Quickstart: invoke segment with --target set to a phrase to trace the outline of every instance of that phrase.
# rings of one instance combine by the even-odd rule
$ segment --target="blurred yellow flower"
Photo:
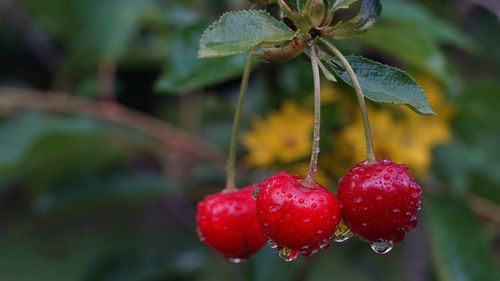
[[[269,113],[266,119],[262,120],[257,120],[253,122],[251,131],[245,133],[242,138],[243,145],[246,147],[249,153],[245,160],[250,165],[260,167],[265,167],[276,162],[287,163],[301,159],[309,155],[311,151],[311,143],[313,123],[313,114],[308,111],[302,111],[295,102],[285,101],[280,111],[274,111]]]
[[[427,173],[432,161],[432,148],[437,145],[449,141],[453,135],[448,121],[453,115],[453,107],[444,102],[442,90],[432,78],[426,76],[418,80],[426,93],[433,109],[437,112],[437,116],[421,116],[402,106],[389,106],[402,115],[395,119],[391,111],[376,109],[369,106],[369,117],[371,125],[376,156],[380,159],[387,157],[398,163],[406,163],[417,177],[424,177]],[[349,124],[334,136],[335,147],[333,168],[334,174],[339,176],[345,173],[354,163],[347,164],[350,160],[356,163],[366,159],[366,151],[363,127],[360,118]]]

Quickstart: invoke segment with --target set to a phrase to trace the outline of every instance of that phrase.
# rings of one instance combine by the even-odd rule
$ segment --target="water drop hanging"
[[[353,234],[344,222],[342,219],[337,227],[337,230],[335,231],[333,240],[338,243],[344,242],[351,238],[353,235]]]
[[[380,241],[378,242],[372,242],[370,245],[373,251],[374,251],[379,254],[385,254],[391,251],[394,245],[394,242],[392,241]]]
[[[289,249],[285,247],[278,251],[280,259],[286,262],[290,262],[294,261],[297,257],[299,252],[292,250]]]

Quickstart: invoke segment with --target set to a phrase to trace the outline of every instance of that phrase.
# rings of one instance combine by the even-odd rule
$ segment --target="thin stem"
[[[311,157],[310,161],[309,170],[305,181],[307,184],[307,186],[314,187],[315,185],[314,181],[317,170],[318,155],[320,150],[319,146],[320,134],[320,108],[321,104],[320,85],[320,77],[318,65],[318,59],[315,44],[312,44],[310,50],[314,84],[314,125],[312,147]]]
[[[357,99],[360,107],[364,128],[366,142],[367,156],[367,165],[372,164],[376,162],[376,157],[374,152],[374,148],[370,126],[369,122],[368,115],[363,93],[358,80],[351,66],[347,60],[339,50],[332,44],[321,37],[320,42],[333,52],[333,53],[341,62],[345,68],[353,84],[356,94]]]
[[[236,191],[235,180],[235,167],[236,157],[237,143],[239,122],[243,104],[244,98],[246,91],[251,70],[252,54],[252,50],[250,50],[248,56],[244,70],[240,87],[236,110],[235,113],[231,140],[226,168],[227,174],[225,191]]]

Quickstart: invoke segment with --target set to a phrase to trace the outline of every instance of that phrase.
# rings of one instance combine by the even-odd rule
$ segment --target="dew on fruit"
[[[422,203],[420,200],[418,206],[418,211],[420,211],[422,207]]]
[[[290,262],[294,261],[297,257],[299,252],[292,250],[289,249],[285,247],[278,251],[279,256],[282,260],[286,262]]]
[[[199,228],[198,226],[196,229],[196,231],[198,239],[202,242],[204,242],[206,239],[202,234],[200,229]]]
[[[323,234],[323,230],[319,230],[315,233],[319,235]]]
[[[311,218],[304,218],[303,221],[303,223],[307,223],[311,221]]]
[[[317,204],[316,203],[312,203],[314,204],[311,204],[312,209],[313,208],[317,208]]]
[[[278,243],[272,240],[268,240],[267,244],[270,248],[274,249],[278,247]]]
[[[388,180],[392,177],[388,174],[384,174],[383,178],[384,180]]]
[[[412,214],[412,213],[408,211],[407,213],[406,211],[406,216],[411,216]]]
[[[356,203],[361,203],[362,202],[362,198],[361,197],[357,197],[354,201]]]
[[[245,260],[246,259],[238,258],[229,257],[225,259],[227,260],[227,261],[232,264],[240,264],[244,262]]]
[[[393,249],[394,243],[393,241],[381,241],[377,242],[371,242],[370,245],[373,251],[379,254],[385,254],[389,252]]]
[[[322,240],[319,246],[322,249],[328,249],[326,248],[330,247],[330,241],[329,239],[325,239],[323,240]]]
[[[400,209],[396,208],[394,208],[393,211],[395,213],[399,213],[400,211]]]
[[[382,200],[383,198],[381,195],[377,195],[375,199],[378,200]]]
[[[305,200],[301,198],[301,199],[298,200],[299,205],[300,204],[302,204],[306,201]]]
[[[292,193],[288,193],[287,196],[288,198],[292,198],[293,196],[293,194]]]
[[[259,187],[256,187],[253,192],[252,195],[254,199],[257,199],[258,194],[259,190]]]
[[[353,234],[344,222],[345,221],[341,220],[337,227],[336,231],[335,231],[333,240],[338,243],[344,242],[351,238],[353,235]]]
[[[368,224],[365,222],[363,222],[362,225],[364,227],[366,227]]]
[[[316,249],[308,250],[300,251],[300,254],[305,257],[309,257],[317,253],[318,252],[318,248],[314,248]]]

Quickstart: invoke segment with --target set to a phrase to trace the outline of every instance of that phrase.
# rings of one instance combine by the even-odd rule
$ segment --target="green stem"
[[[252,50],[250,50],[248,56],[244,70],[240,87],[236,110],[235,113],[231,140],[226,168],[227,174],[225,191],[234,191],[237,189],[235,183],[235,169],[236,155],[239,123],[241,112],[250,74],[251,70],[252,54]]]
[[[318,58],[315,44],[312,44],[310,50],[314,84],[314,123],[313,136],[311,157],[310,161],[309,170],[307,176],[305,180],[306,186],[311,187],[315,187],[315,181],[314,181],[317,170],[318,155],[320,150],[319,146],[320,134],[320,108],[321,104],[320,85],[320,76],[318,66]]]
[[[358,80],[351,66],[347,60],[339,50],[332,44],[321,37],[320,42],[328,48],[341,62],[345,68],[353,84],[356,94],[357,99],[360,107],[364,128],[366,142],[367,156],[367,165],[372,164],[376,162],[376,157],[374,152],[374,148],[370,126],[369,122],[368,115],[363,93]]]

